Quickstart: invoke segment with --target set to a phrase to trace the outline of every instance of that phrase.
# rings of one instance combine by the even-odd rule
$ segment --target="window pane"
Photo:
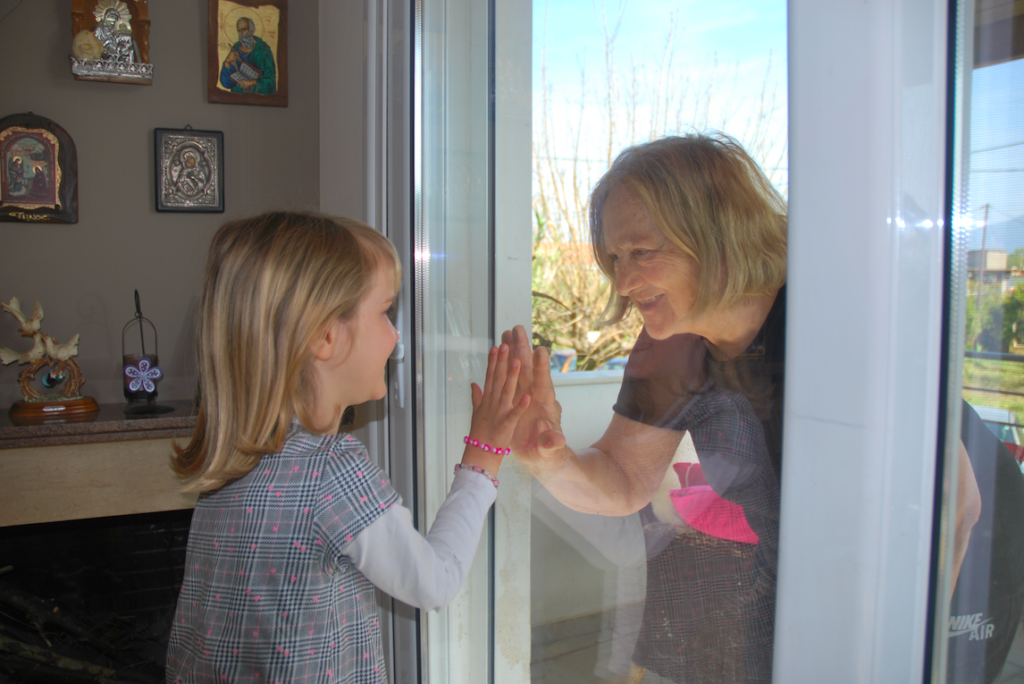
[[[539,0],[534,3],[533,102],[533,344],[550,347],[548,365],[561,416],[524,417],[518,454],[535,475],[531,539],[532,681],[537,682],[736,682],[770,680],[781,459],[782,372],[785,322],[785,198],[787,193],[786,2],[690,4],[642,3],[622,4]],[[563,434],[569,450],[543,451],[545,419]],[[634,303],[615,324],[605,321],[615,291]],[[624,149],[658,140],[615,167],[610,181],[591,194]],[[596,244],[591,235],[590,212],[599,228]],[[707,138],[663,139],[705,133]]]
[[[490,335],[490,244],[488,210],[488,9],[486,3],[462,0],[418,4],[419,38],[417,74],[419,90],[416,162],[416,242],[413,267],[416,293],[416,368],[419,451],[422,455],[420,492],[425,531],[432,523],[451,486],[453,469],[463,453],[463,436],[469,433],[471,413],[470,383],[484,378]],[[486,524],[470,574],[457,598],[443,611],[421,613],[424,681],[469,684],[489,681],[492,613],[489,558],[490,531]]]
[[[945,502],[946,546],[939,600],[948,605],[948,625],[939,631],[938,653],[946,649],[947,682],[1024,682],[1024,637],[1020,631],[1024,594],[1024,533],[1019,525],[1024,514],[1024,481],[1020,467],[1024,452],[1024,345],[1024,208],[1024,54],[1012,36],[1024,26],[1024,13],[1019,4],[979,0],[969,15],[970,2],[961,8],[958,28],[960,65],[952,96],[960,105],[953,120],[955,175],[950,306],[951,371],[949,416],[959,416],[959,436],[947,449],[947,467],[955,497]]]

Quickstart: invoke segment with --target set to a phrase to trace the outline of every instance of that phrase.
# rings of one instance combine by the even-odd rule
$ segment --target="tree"
[[[594,369],[608,359],[629,354],[643,323],[635,311],[614,325],[603,325],[601,319],[612,288],[598,267],[590,248],[588,217],[589,190],[622,148],[668,135],[716,128],[733,134],[783,191],[788,140],[773,133],[773,124],[784,110],[772,85],[770,59],[759,98],[753,103],[734,102],[729,94],[720,94],[736,76],[736,69],[714,63],[698,83],[683,75],[674,54],[677,35],[675,16],[669,17],[658,64],[642,69],[634,61],[625,69],[617,56],[617,38],[626,3],[621,4],[616,20],[610,21],[602,6],[600,16],[603,29],[604,67],[597,88],[589,89],[586,70],[580,69],[581,98],[572,111],[572,122],[554,114],[553,94],[543,57],[541,68],[541,99],[533,147],[534,178],[533,275],[533,330],[537,342],[576,350],[579,370]]]
[[[1024,248],[1018,248],[1011,253],[1007,258],[1007,268],[1013,270],[1024,270]]]
[[[1009,294],[1002,305],[1002,351],[1008,352],[1020,339],[1024,339],[1024,288],[1017,287]]]
[[[600,271],[591,254],[589,243],[578,239],[565,242],[550,240],[545,236],[546,219],[537,213],[535,225],[533,263],[533,327],[535,340],[546,346],[557,346],[576,350],[578,370],[593,370],[608,360],[628,353],[635,341],[641,326],[639,316],[633,311],[622,321],[614,325],[597,326],[611,292],[611,284]]]
[[[1003,351],[1003,303],[1001,293],[990,287],[987,291],[983,291],[980,300],[980,308],[977,295],[968,294],[966,302],[966,319],[965,340],[966,348],[971,350],[996,352]]]

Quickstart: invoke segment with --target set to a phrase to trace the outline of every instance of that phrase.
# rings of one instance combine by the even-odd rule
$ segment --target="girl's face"
[[[383,398],[386,393],[385,370],[387,360],[394,348],[399,336],[391,321],[391,309],[396,294],[393,288],[394,278],[387,269],[380,269],[376,275],[374,286],[359,304],[353,317],[349,320],[335,323],[340,339],[336,347],[328,378],[321,380],[336,386],[343,398],[341,408]]]
[[[661,340],[677,334],[693,332],[692,309],[695,297],[699,267],[696,261],[667,239],[658,229],[649,213],[640,200],[629,188],[619,185],[607,196],[602,215],[602,227],[605,250],[612,259],[614,271],[614,285],[618,295],[629,298],[642,316],[647,333],[654,339]]]

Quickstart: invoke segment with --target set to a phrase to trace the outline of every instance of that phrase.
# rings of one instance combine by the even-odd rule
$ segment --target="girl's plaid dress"
[[[378,614],[373,586],[342,553],[342,548],[401,499],[377,466],[370,461],[363,445],[349,435],[313,435],[296,425],[279,453],[263,457],[257,467],[241,478],[199,499],[191,524],[184,580],[170,636],[166,682],[212,682],[376,684],[386,681]]]

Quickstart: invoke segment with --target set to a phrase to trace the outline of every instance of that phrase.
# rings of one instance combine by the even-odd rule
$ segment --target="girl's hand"
[[[516,392],[521,364],[517,359],[510,360],[509,347],[503,343],[500,348],[490,348],[484,388],[480,388],[476,383],[472,383],[471,396],[474,409],[469,437],[492,447],[505,448],[511,444],[513,435],[520,418],[530,403],[530,394],[521,394],[517,401]],[[462,463],[468,465],[475,465],[496,474],[503,457],[495,453],[467,445]]]

